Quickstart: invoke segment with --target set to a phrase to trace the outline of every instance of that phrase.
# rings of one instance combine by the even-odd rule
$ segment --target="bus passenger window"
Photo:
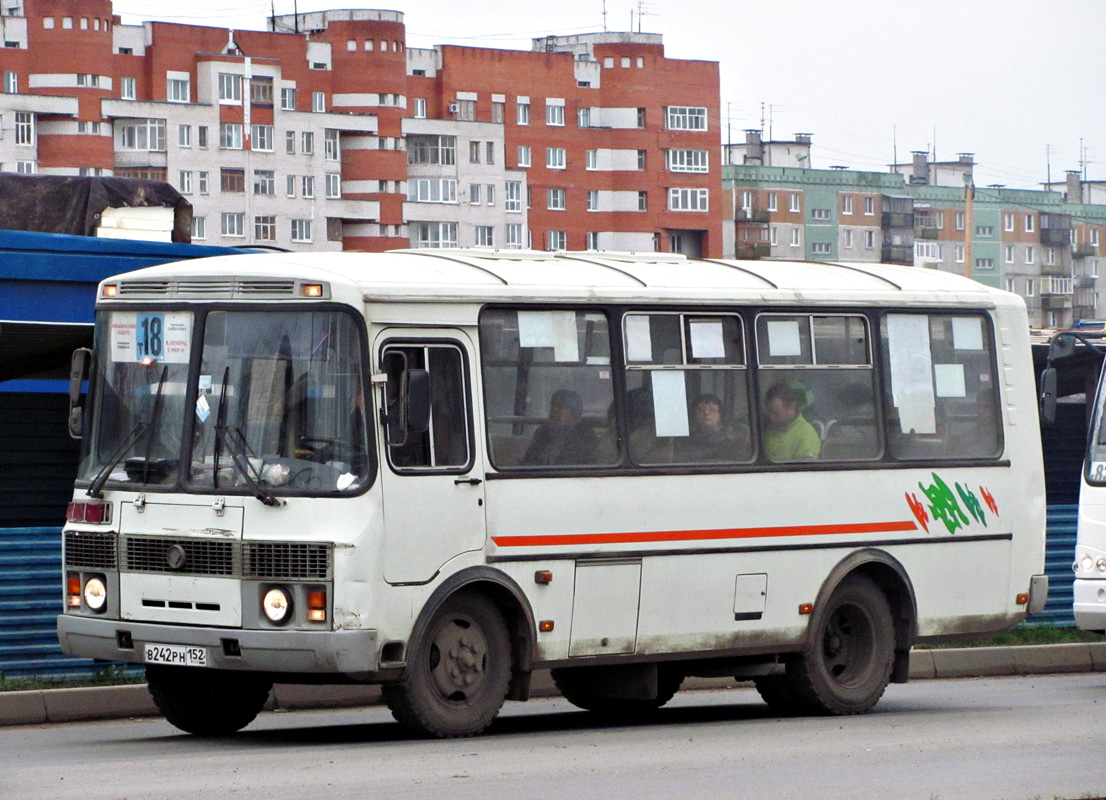
[[[470,463],[468,397],[464,374],[463,353],[455,344],[388,345],[380,361],[388,379],[384,389],[382,415],[386,422],[389,460],[394,468],[462,470]],[[410,426],[401,410],[405,385],[404,374],[410,370],[426,370],[428,374],[430,407],[429,424],[424,431]]]
[[[714,315],[669,312],[663,313],[629,313],[622,322],[627,365],[626,386],[627,431],[631,461],[642,466],[665,464],[743,463],[751,460],[753,456],[743,332],[740,317],[733,315]]]
[[[541,310],[513,309],[488,309],[481,314],[480,331],[489,458],[497,469],[612,465],[618,462],[617,433],[612,412],[613,400],[608,323],[605,314],[572,309]]]
[[[875,400],[875,378],[867,319],[859,315],[805,315],[761,314],[757,320],[758,379],[760,388],[761,440],[766,458],[771,462],[872,460],[880,456]]]
[[[894,457],[906,460],[981,458],[995,458],[1002,453],[1002,421],[994,362],[994,345],[990,327],[983,315],[917,314],[886,314],[882,322],[885,367],[890,379],[890,392],[884,399],[888,420],[890,449]]]

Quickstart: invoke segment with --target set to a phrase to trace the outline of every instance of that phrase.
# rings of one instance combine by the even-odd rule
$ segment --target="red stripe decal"
[[[893,522],[819,525],[674,531],[563,534],[559,535],[538,535],[493,537],[493,542],[499,547],[524,547],[573,545],[676,542],[796,536],[906,532],[917,530],[917,523],[913,520]]]

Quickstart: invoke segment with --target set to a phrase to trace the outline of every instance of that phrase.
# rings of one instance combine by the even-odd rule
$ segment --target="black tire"
[[[885,595],[874,582],[863,576],[855,575],[847,578],[834,590],[823,613],[818,616],[806,649],[788,665],[787,684],[796,699],[814,713],[844,715],[864,713],[876,704],[889,683],[894,661],[894,630],[891,610]]]
[[[382,686],[383,697],[397,722],[420,735],[442,738],[470,737],[479,734],[495,719],[505,700],[511,677],[512,654],[510,641],[503,616],[489,601],[477,595],[460,595],[449,599],[435,614],[409,660],[405,682]]]
[[[670,701],[678,691],[684,679],[684,674],[677,669],[658,664],[657,687],[657,696],[649,699],[636,699],[597,697],[593,690],[596,672],[603,667],[588,667],[553,669],[551,675],[557,688],[568,701],[579,708],[590,711],[598,715],[618,720],[630,720],[648,717]]]
[[[780,716],[794,716],[802,713],[805,709],[804,705],[792,690],[787,675],[771,675],[754,678],[754,684],[759,694],[771,711]]]
[[[231,734],[243,728],[253,721],[264,706],[273,684],[251,674],[169,666],[147,666],[146,671],[148,689],[157,707],[170,723],[183,731],[201,736],[222,736]]]

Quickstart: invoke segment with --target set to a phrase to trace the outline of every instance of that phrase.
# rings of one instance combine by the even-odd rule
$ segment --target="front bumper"
[[[1106,580],[1096,580],[1076,579],[1073,584],[1073,610],[1077,626],[1081,629],[1095,631],[1106,631]]]
[[[143,664],[144,643],[153,643],[207,647],[209,668],[256,672],[353,675],[375,672],[378,667],[377,631],[373,630],[321,631],[253,630],[179,626],[63,615],[57,618],[58,635],[62,650],[67,654],[95,659]]]

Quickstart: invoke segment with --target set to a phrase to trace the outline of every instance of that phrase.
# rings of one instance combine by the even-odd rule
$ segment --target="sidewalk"
[[[911,653],[910,680],[1106,671],[1106,646],[1105,642],[1010,647],[916,650]],[[145,685],[127,685],[111,687],[79,688],[0,693],[0,725],[36,724],[119,718],[159,716]],[[355,707],[381,704],[380,688],[376,686],[310,686],[277,684],[265,709],[287,710]],[[729,689],[739,686],[742,682],[724,678],[690,678],[683,683],[683,690]],[[533,677],[532,696],[541,697],[558,695],[547,670],[539,670]]]

